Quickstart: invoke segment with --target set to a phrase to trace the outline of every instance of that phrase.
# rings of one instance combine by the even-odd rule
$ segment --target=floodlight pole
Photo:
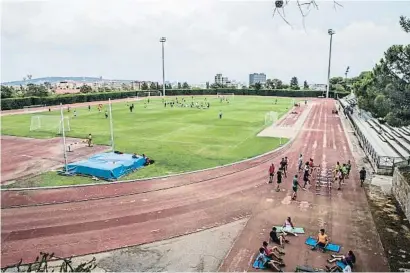
[[[112,107],[111,100],[109,97],[109,108],[110,122],[110,126],[111,142],[111,146],[113,152],[114,150],[114,139],[113,126],[112,111]]]
[[[166,94],[165,87],[165,71],[164,58],[165,60],[164,51],[164,45],[166,41],[166,37],[162,37],[160,38],[160,42],[162,45],[162,74],[163,90],[163,94],[164,98]]]
[[[330,39],[329,56],[328,71],[327,88],[326,94],[326,98],[329,98],[330,82],[330,75],[331,63],[332,45],[332,38],[335,33],[335,31],[329,28],[328,33],[330,35]]]
[[[64,165],[65,173],[69,172],[68,171],[68,166],[67,168],[68,163],[67,154],[66,145],[65,130],[64,117],[63,110],[63,106],[61,102],[60,104],[60,109],[61,121],[61,125],[60,129],[62,130],[63,146],[64,161]]]

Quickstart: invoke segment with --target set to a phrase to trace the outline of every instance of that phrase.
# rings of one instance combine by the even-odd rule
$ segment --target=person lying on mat
[[[293,223],[291,219],[291,217],[287,217],[287,218],[283,226],[283,230],[286,236],[287,235],[289,234],[293,236],[297,236],[297,234],[293,232],[292,231],[294,227]]]
[[[281,254],[285,254],[284,252],[279,249],[279,247],[275,246],[271,247],[273,248],[268,247],[268,243],[265,241],[264,240],[262,247],[263,247],[265,251],[265,255],[270,258],[272,259],[279,260],[277,261],[283,262],[283,259],[278,255]],[[276,251],[277,253],[274,252]]]
[[[311,250],[317,250],[315,249],[320,248],[324,253],[326,248],[329,243],[328,237],[325,233],[325,231],[324,229],[320,229],[320,231],[317,237],[317,242],[315,246],[311,248],[313,249]]]
[[[257,257],[257,261],[262,265],[262,267],[272,268],[275,269],[280,272],[283,272],[279,266],[281,265],[284,266],[284,264],[280,262],[273,260],[269,260],[267,256],[266,257],[264,248],[261,247],[259,250],[259,253]]]
[[[330,259],[326,260],[330,263],[337,262],[335,261],[340,261],[346,265],[348,265],[353,268],[354,263],[355,265],[356,259],[356,258],[352,250],[349,250],[347,254],[345,255],[331,255],[332,259]]]
[[[270,233],[270,240],[274,243],[278,244],[279,245],[283,248],[284,247],[284,243],[288,243],[290,241],[286,240],[286,239],[284,235],[277,235],[277,231],[276,227],[273,227],[271,232]]]
[[[352,272],[352,268],[348,265],[346,265],[343,269],[336,265],[332,267],[330,267],[326,265],[325,265],[327,272],[339,272],[350,273]]]

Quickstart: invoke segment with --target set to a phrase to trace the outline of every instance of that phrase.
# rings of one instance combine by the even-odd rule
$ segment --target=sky
[[[410,35],[402,31],[398,23],[400,14],[410,16],[410,1],[337,1],[344,6],[335,8],[333,1],[317,1],[318,10],[312,8],[308,16],[303,18],[295,1],[291,1],[285,9],[285,16],[291,27],[277,15],[273,16],[274,1],[152,0],[148,1],[128,0],[101,0],[39,1],[1,0],[1,82],[20,80],[27,74],[32,74],[34,78],[53,76],[101,76],[106,79],[162,81],[161,45],[158,40],[162,36],[168,37],[165,46],[165,72],[167,81],[185,81],[192,83],[212,82],[216,73],[221,73],[233,80],[247,82],[250,73],[263,72],[270,78],[277,78],[289,83],[291,76],[297,76],[300,82],[306,80],[310,83],[326,83],[329,51],[329,27],[337,32],[333,37],[331,76],[343,76],[347,66],[351,66],[349,76],[356,76],[362,71],[371,69],[383,56],[383,52],[392,44],[410,44]]]

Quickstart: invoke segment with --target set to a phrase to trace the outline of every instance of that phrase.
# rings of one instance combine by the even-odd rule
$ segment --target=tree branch
[[[319,6],[315,0],[304,1],[300,0],[296,0],[296,3],[300,12],[302,16],[303,23],[304,29],[305,27],[305,19],[309,14],[312,8],[319,10]],[[274,2],[273,18],[276,14],[280,14],[279,15],[285,23],[291,26],[291,25],[286,18],[285,9],[289,4],[292,1],[288,0],[284,1],[282,0],[278,0]],[[343,7],[343,5],[342,5],[335,0],[333,0],[333,5],[335,10],[339,7]]]

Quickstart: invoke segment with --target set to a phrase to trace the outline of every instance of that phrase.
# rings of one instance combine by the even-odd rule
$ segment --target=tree
[[[292,77],[290,83],[290,88],[293,90],[299,90],[300,88],[299,86],[297,77]]]
[[[406,16],[401,16],[399,22],[404,31],[408,33],[410,32],[410,18],[404,17]]]
[[[88,93],[92,92],[92,90],[91,86],[87,85],[85,85],[85,84],[80,87],[80,92],[83,93]]]
[[[274,89],[274,87],[273,83],[271,79],[267,79],[265,85],[266,88],[269,89]]]
[[[283,86],[283,82],[279,79],[273,79],[272,81],[273,89],[281,89],[285,88]]]
[[[300,13],[303,19],[304,20],[308,15],[311,11],[313,9],[319,9],[319,6],[316,0],[299,0],[295,1],[298,7]],[[283,21],[289,25],[291,24],[286,20],[286,15],[285,10],[290,3],[294,3],[293,1],[285,0],[278,0],[274,2],[273,18],[277,14],[280,16]],[[335,0],[333,0],[334,9],[336,10],[337,7],[343,7],[342,5]]]
[[[44,85],[36,85],[31,83],[27,85],[27,87],[25,95],[28,96],[32,96],[43,97],[48,95],[48,91]]]
[[[410,125],[410,44],[406,45],[393,45],[384,53],[384,57],[377,63],[371,72],[362,74],[359,78],[353,85],[353,89],[358,98],[359,107],[370,112],[375,116],[386,120],[389,125],[396,126],[403,126]],[[408,26],[410,20],[402,16],[400,19],[400,23],[404,31],[408,32]]]
[[[147,83],[145,82],[143,82],[141,86],[141,90],[148,90],[149,88]]]
[[[309,89],[309,86],[306,80],[304,82],[304,88],[305,90]]]
[[[206,84],[206,89],[209,89],[210,85],[209,81],[207,81]]]
[[[12,98],[15,93],[15,91],[13,87],[5,86],[1,85],[1,99],[8,98]]]
[[[177,87],[178,89],[182,89],[181,83],[179,82],[178,81]]]
[[[153,82],[151,82],[149,89],[150,90],[157,90],[158,88],[157,89],[157,84]]]
[[[49,90],[53,89],[52,88],[52,86],[50,82],[44,82],[44,86]]]
[[[290,89],[290,86],[286,84],[282,84],[280,89],[281,89],[285,90]]]
[[[40,252],[40,256],[37,256],[36,261],[23,265],[23,261],[22,259],[16,264],[2,268],[2,272],[53,272],[57,270],[60,272],[92,272],[97,266],[96,259],[94,256],[92,259],[85,262],[81,262],[78,266],[74,266],[71,258],[57,258],[54,253],[50,254]],[[53,266],[47,263],[52,262],[58,260],[62,260],[60,265]]]
[[[182,86],[183,89],[190,89],[190,87],[187,82],[184,82]]]
[[[262,88],[262,84],[260,82],[256,82],[254,85],[254,89],[256,90],[260,90]]]

